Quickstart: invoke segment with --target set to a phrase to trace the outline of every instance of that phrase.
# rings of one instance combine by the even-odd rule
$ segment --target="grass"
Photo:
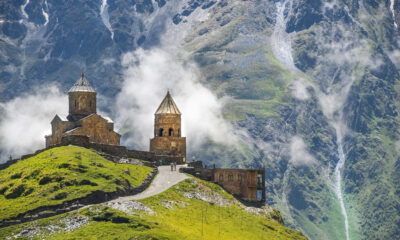
[[[124,212],[102,205],[94,206],[90,208],[28,223],[0,229],[0,238],[5,238],[9,236],[14,236],[25,229],[36,229],[35,239],[171,239],[294,239],[306,239],[301,233],[290,229],[280,223],[280,214],[268,207],[263,211],[264,215],[259,215],[247,212],[233,197],[217,185],[194,178],[190,178],[176,185],[162,193],[140,201],[144,205],[153,210],[155,214],[149,214],[143,211],[135,210]],[[82,227],[69,231],[63,230],[68,219],[80,219],[88,219]],[[49,225],[62,227],[59,231],[49,232]]]
[[[100,190],[106,192],[113,192],[118,189],[122,190],[126,188],[139,186],[152,170],[152,168],[135,165],[116,164],[103,158],[91,150],[74,146],[65,146],[51,149],[43,152],[33,157],[20,161],[6,169],[0,171],[0,220],[15,217],[19,214],[35,209],[41,206],[60,204],[65,201],[83,197],[94,191]]]

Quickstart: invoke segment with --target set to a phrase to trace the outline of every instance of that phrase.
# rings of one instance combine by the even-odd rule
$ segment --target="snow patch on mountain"
[[[394,11],[395,0],[390,0],[390,9],[392,13],[393,21],[394,25],[397,30],[398,26],[395,19],[395,9]]]
[[[111,39],[115,38],[114,37],[114,32],[109,20],[108,7],[108,5],[107,0],[102,0],[102,3],[100,9],[100,15],[103,22],[103,23],[110,32],[111,34]]]

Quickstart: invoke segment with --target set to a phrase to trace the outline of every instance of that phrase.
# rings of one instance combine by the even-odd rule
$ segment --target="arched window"
[[[169,136],[173,136],[173,129],[171,127],[169,130]]]
[[[179,127],[178,132],[178,137],[181,137],[181,129]]]
[[[233,174],[229,174],[228,177],[228,181],[233,181]]]
[[[77,100],[75,100],[75,109],[77,106]]]
[[[165,129],[161,128],[159,130],[159,135],[157,136],[164,136],[164,130]]]
[[[224,178],[222,172],[219,176],[219,182],[223,182]]]

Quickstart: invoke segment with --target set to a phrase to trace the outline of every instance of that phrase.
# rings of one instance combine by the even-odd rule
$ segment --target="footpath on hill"
[[[138,194],[130,196],[120,197],[116,199],[109,201],[112,202],[121,202],[142,199],[150,197],[165,191],[174,185],[188,178],[186,174],[178,172],[181,167],[186,167],[186,165],[176,165],[176,171],[171,171],[171,166],[158,166],[158,173],[148,188],[144,191]]]

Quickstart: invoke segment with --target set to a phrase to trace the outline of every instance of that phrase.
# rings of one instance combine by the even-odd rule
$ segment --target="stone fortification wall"
[[[150,165],[154,163],[158,165],[167,165],[173,162],[180,163],[184,162],[184,157],[180,156],[162,155],[156,155],[155,153],[146,151],[132,150],[128,149],[124,146],[116,145],[109,145],[105,144],[93,143],[89,141],[89,137],[85,135],[72,135],[68,136],[64,136],[59,144],[54,145],[38,150],[31,154],[22,155],[20,159],[23,159],[29,158],[49,149],[56,147],[71,145],[75,145],[96,150],[96,151],[123,158],[132,158],[152,162]],[[3,164],[0,164],[0,170],[7,168],[11,165],[17,162],[19,159],[14,159]]]
[[[172,163],[176,162],[174,163],[180,164],[185,162],[185,158],[183,156],[179,156],[163,155],[155,155],[154,161],[159,165],[169,165],[172,161]]]
[[[72,135],[63,137],[61,145],[65,146],[66,145],[71,145],[69,144],[81,146],[88,148],[94,149],[97,151],[104,152],[111,155],[128,158],[132,158],[149,161],[155,161],[155,154],[151,152],[142,151],[136,150],[130,150],[125,147],[126,146],[114,145],[103,144],[97,143],[93,143],[89,141],[89,137],[82,135]]]
[[[71,145],[75,145],[93,149],[100,152],[104,152],[108,154],[120,157],[129,158],[133,158],[148,161],[155,161],[156,157],[154,153],[150,152],[135,150],[128,150],[125,146],[113,145],[94,143],[90,142],[88,137],[84,135],[73,135],[69,136],[64,136],[60,144],[58,144],[39,150],[34,153],[21,156],[21,159],[25,159],[36,155],[46,150],[56,147]]]

